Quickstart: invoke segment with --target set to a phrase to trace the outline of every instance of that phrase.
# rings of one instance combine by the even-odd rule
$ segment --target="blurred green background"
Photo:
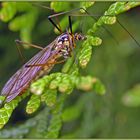
[[[140,86],[139,88],[140,80],[140,48],[125,30],[117,23],[113,25],[104,25],[113,35],[118,42],[118,43],[110,36],[104,28],[100,29],[97,34],[103,41],[101,46],[94,48],[92,57],[86,69],[80,70],[83,75],[89,74],[98,77],[105,84],[107,91],[104,96],[99,96],[92,93],[81,94],[81,91],[74,91],[78,95],[72,94],[67,103],[70,106],[81,100],[81,102],[85,100],[82,113],[79,119],[65,124],[62,129],[60,137],[79,138],[139,138],[140,136],[139,129],[140,131]],[[38,6],[34,6],[30,7],[32,3],[20,3],[18,11],[9,21],[0,21],[0,89],[9,78],[13,74],[19,69],[22,64],[19,57],[14,40],[19,39],[43,46],[45,46],[55,39],[57,35],[54,31],[54,28],[48,20],[47,16],[54,13],[48,9],[44,9]],[[117,16],[119,20],[140,44],[140,31],[139,27],[140,23],[140,7],[137,7]],[[95,22],[89,17],[73,17],[72,19],[77,32],[81,30],[84,34]],[[31,117],[26,115],[21,104],[14,113],[7,127],[13,125],[23,123]],[[112,3],[110,2],[97,2],[86,10],[92,14],[101,15],[105,12]],[[60,6],[60,10],[64,11],[79,7],[80,7],[80,2],[67,2],[64,6]],[[33,56],[38,50],[31,48],[23,48],[23,53],[27,60]],[[30,13],[31,15],[26,21],[20,20],[20,23],[14,23],[16,18]],[[42,5],[50,6],[51,2],[41,2]],[[55,66],[55,71],[60,71],[61,65]],[[67,16],[60,16],[59,21],[63,20]],[[29,138],[33,138],[37,136],[31,134]],[[64,24],[66,29],[67,25],[66,19]],[[0,6],[2,7],[2,2]],[[75,22],[77,22],[77,27]],[[28,136],[23,137],[28,138]]]

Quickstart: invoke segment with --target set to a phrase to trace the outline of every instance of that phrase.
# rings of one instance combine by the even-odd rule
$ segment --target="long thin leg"
[[[72,15],[71,13],[71,16],[88,16],[92,17],[95,21],[97,21],[96,17],[100,17],[102,15],[96,15],[98,14],[94,15],[96,14],[91,14],[86,10],[83,8],[81,9],[85,11],[87,15],[82,15],[84,14],[80,15]],[[140,46],[140,44],[133,36],[120,22],[117,18],[117,21],[122,28],[126,31],[135,42],[138,46],[139,48]],[[103,27],[109,34],[114,40],[118,45],[119,43],[112,33],[104,26]],[[115,15],[103,15],[106,16],[117,16]]]
[[[72,47],[76,48],[76,45],[74,39],[72,28],[71,16],[68,16],[69,20],[69,25],[70,31],[72,38],[72,44],[73,46]]]
[[[89,13],[86,9],[82,8],[77,8],[69,11],[59,13],[52,15],[51,14],[48,18],[51,23],[61,32],[59,33],[62,33],[61,29],[56,25],[52,19],[54,17],[59,16],[65,14],[72,13],[76,11],[81,10],[85,11],[85,13],[89,16],[90,16],[96,21],[98,20],[94,17],[97,16],[95,17],[99,16],[98,17],[102,15],[93,15]],[[107,28],[103,26],[103,27],[110,35],[115,41],[118,45],[118,42],[114,36]],[[134,41],[135,41],[138,46],[140,46],[140,44],[135,40],[133,36],[129,33],[129,34]],[[72,34],[72,29],[70,24],[70,29]],[[115,16],[113,15],[104,15],[107,16]],[[69,24],[70,22],[70,17],[69,19]],[[120,24],[119,21],[118,23]],[[125,30],[128,32],[126,29]],[[79,14],[78,16],[80,16]]]
[[[73,16],[90,16],[93,20],[97,21],[97,18],[95,17],[100,17],[102,15],[95,15],[94,13],[94,15],[90,13],[85,9],[84,8],[80,8],[80,10],[82,10],[88,15],[82,15],[84,14],[80,15],[70,15]],[[104,26],[103,27],[114,40],[118,45],[119,43],[118,42],[112,33]],[[113,15],[103,15],[106,16],[115,16]]]
[[[47,9],[52,11],[55,12],[54,9],[51,8],[37,3],[33,3],[32,5],[39,6],[39,7]],[[60,24],[58,28],[57,24],[50,18],[52,17],[48,17],[49,21],[55,26],[60,33],[62,33],[60,26]]]
[[[61,34],[62,32],[62,31],[55,23],[52,19],[52,18],[57,17],[64,14],[71,13],[75,11],[77,11],[81,9],[82,8],[78,8],[74,9],[70,11],[63,12],[48,16],[49,21],[58,29],[58,32],[59,30]],[[70,31],[70,33],[72,37],[72,42],[70,46],[70,55],[71,57],[71,52],[74,46],[75,49],[76,46],[74,41],[74,37],[72,31],[72,25],[71,20],[71,16],[68,16],[69,25]],[[69,42],[71,40],[70,37],[69,32],[67,32],[69,36]]]
[[[62,59],[64,60],[61,60],[51,63],[38,64],[28,65],[24,66],[28,68],[29,67],[33,67],[40,66],[44,66],[48,64],[58,64],[62,63],[66,61],[66,59]]]
[[[83,8],[78,8],[68,11],[62,12],[52,15],[51,15],[47,18],[51,18],[62,15],[75,12],[75,11],[79,11],[81,9],[86,10]]]
[[[140,46],[139,42],[133,37],[133,36],[123,25],[123,23],[122,25],[118,19],[117,20],[117,21],[122,28],[126,31],[135,42],[138,46],[139,48]]]
[[[83,8],[77,8],[69,11],[66,11],[66,12],[60,12],[60,13],[58,13],[48,16],[48,19],[57,29],[60,33],[62,33],[62,30],[60,29],[61,28],[56,25],[56,23],[52,20],[52,18],[60,16],[60,15],[63,15],[68,13],[72,13],[76,11],[79,11],[80,9],[83,9]],[[71,28],[72,29],[72,28]],[[72,30],[71,31],[72,31]]]
[[[55,26],[60,33],[62,33],[61,29],[59,28],[51,18],[51,16],[48,17],[48,18],[51,23]]]
[[[19,46],[27,45],[31,47],[43,50],[44,48],[40,46],[29,43],[21,41],[22,40],[15,40],[16,44],[21,45]]]
[[[24,42],[19,40],[15,40],[17,46],[16,47],[19,53],[22,63],[24,64],[25,61],[25,58],[22,53],[21,50],[19,47],[23,47],[23,45],[27,45],[34,48],[41,49],[42,50],[42,49],[45,49],[42,47],[37,45],[34,45],[34,44],[30,44],[31,43]],[[19,47],[18,47],[19,46]]]
[[[16,42],[16,47],[18,51],[19,56],[21,59],[23,65],[25,61],[25,56],[24,58],[20,48],[17,46],[20,46],[20,44]]]
[[[69,22],[69,26],[71,34],[73,33],[72,28],[71,16],[68,16]]]
[[[66,59],[62,59],[64,60],[60,60],[54,63],[54,64],[58,64],[62,63],[66,61]]]
[[[66,32],[68,36],[69,43],[70,43],[69,47],[70,47],[69,55],[71,58],[72,55],[72,51],[74,46],[74,42],[71,40],[71,36],[73,35],[70,35],[68,29],[66,29]]]

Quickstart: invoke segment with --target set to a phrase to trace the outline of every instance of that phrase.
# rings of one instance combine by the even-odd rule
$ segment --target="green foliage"
[[[26,108],[26,112],[29,114],[33,113],[39,108],[40,104],[40,98],[36,95],[33,94],[27,104]]]
[[[8,121],[13,111],[18,105],[18,103],[28,95],[28,93],[25,93],[21,96],[19,96],[15,99],[8,103],[5,103],[3,108],[0,109],[0,128],[4,128],[3,127]]]
[[[31,42],[31,36],[32,30],[34,26],[37,19],[37,11],[30,3],[26,2],[21,3],[15,2],[3,2],[2,5],[2,9],[0,11],[0,19],[5,22],[9,22],[9,29],[12,31],[20,31],[20,37],[23,41],[30,42]],[[22,12],[24,13],[20,16],[16,16],[16,15],[18,12]],[[29,21],[28,23],[26,22]]]
[[[57,103],[54,108],[52,108],[51,112],[52,110],[52,117],[50,121],[50,125],[48,127],[46,135],[43,137],[48,138],[58,138],[59,134],[59,132],[62,126],[62,122],[61,115],[63,107],[64,101],[66,97],[65,95],[61,95],[59,98]]]
[[[57,95],[57,90],[55,89],[48,89],[44,94],[44,98],[45,96],[44,100],[47,106],[51,107],[52,106],[56,103]]]
[[[3,129],[5,130],[0,131],[0,138],[23,138],[24,135],[28,134],[31,128],[36,126],[37,122],[32,119],[27,120],[24,124],[23,124],[16,127],[12,127],[7,129]]]
[[[14,2],[10,3],[2,3],[3,8],[1,9],[0,14],[0,19],[6,22],[10,20],[15,16],[16,12],[16,3]]]
[[[79,63],[82,68],[85,68],[90,60],[91,59],[92,51],[92,46],[97,46],[101,44],[102,42],[102,40],[101,39],[97,37],[87,36],[89,38],[83,43],[82,47],[79,57]]]
[[[0,133],[0,138],[56,138],[60,137],[65,138],[75,138],[79,137],[83,138],[92,137],[93,133],[95,134],[98,128],[100,133],[100,128],[103,123],[104,122],[99,120],[105,120],[110,114],[106,110],[102,110],[103,112],[101,115],[94,111],[99,109],[101,104],[100,101],[96,101],[99,95],[104,95],[106,91],[104,84],[97,78],[88,74],[89,75],[83,75],[80,68],[86,68],[92,57],[92,52],[93,48],[102,44],[102,40],[100,37],[96,37],[95,34],[100,28],[106,24],[110,25],[114,24],[117,20],[116,14],[117,15],[130,9],[136,6],[140,5],[140,2],[116,2],[111,5],[107,11],[105,11],[104,15],[99,18],[97,22],[92,25],[86,33],[87,39],[83,42],[81,47],[77,47],[76,58],[78,61],[77,63],[73,54],[71,58],[70,57],[64,65],[61,72],[55,72],[44,77],[34,82],[30,86],[30,91],[32,94],[26,106],[26,111],[29,115],[40,109],[42,104],[44,110],[40,111],[34,118],[28,120],[23,124],[18,125],[18,127],[8,128],[3,129]],[[40,11],[29,3],[7,2],[2,2],[2,8],[0,11],[0,19],[5,22],[7,22],[11,31],[20,32],[20,36],[23,41],[31,42],[31,34],[34,28],[38,18]],[[9,103],[6,103],[3,108],[0,109],[0,128],[2,128],[8,121],[11,116],[13,111],[18,105],[18,103],[29,93],[25,93],[21,96],[18,96],[13,100]],[[128,106],[139,106],[139,101],[138,96],[139,86],[138,86],[131,90],[124,97],[123,103]],[[74,8],[74,4],[65,2],[51,2],[50,7],[56,11],[54,12],[67,11]],[[65,130],[63,130],[63,126],[73,124],[74,121],[77,121],[80,127],[74,126],[70,131],[65,133]],[[79,2],[79,7],[82,7],[86,9],[92,6],[95,2]],[[60,24],[63,28],[64,31],[67,26],[67,16],[65,16],[61,19]],[[78,96],[81,91],[87,93],[79,95],[82,97],[79,97],[70,103],[69,104],[69,99],[73,96]],[[80,20],[73,23],[73,31],[75,32],[79,26]],[[100,119],[94,114],[97,113],[100,117]],[[0,101],[2,101],[4,97],[0,97]],[[17,14],[21,12],[21,16]],[[106,131],[105,127],[103,131]],[[89,126],[92,124],[91,128]],[[74,92],[74,94],[70,93]],[[134,94],[132,97],[132,93]],[[129,101],[126,103],[125,101]],[[97,102],[97,106],[95,105]],[[62,132],[62,136],[60,135]]]
[[[58,1],[56,2],[51,2],[50,7],[56,11],[54,12],[57,12],[66,11],[70,9],[70,4],[66,2],[62,2]]]
[[[86,8],[90,7],[94,5],[93,4],[96,2],[88,2],[84,1],[86,2],[81,2],[80,4],[80,8],[88,9]],[[83,11],[81,10],[81,12],[85,12]]]

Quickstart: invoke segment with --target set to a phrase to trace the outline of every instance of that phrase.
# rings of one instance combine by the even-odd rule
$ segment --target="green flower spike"
[[[26,108],[26,112],[29,114],[31,114],[35,112],[39,107],[41,102],[40,97],[41,96],[35,95],[33,94],[27,104]]]
[[[49,88],[51,89],[55,89],[59,87],[58,86],[60,83],[62,78],[62,74],[60,75],[59,75],[54,79],[50,82]]]
[[[44,89],[46,85],[45,81],[42,79],[41,80],[37,80],[39,81],[33,83],[32,85],[31,83],[30,90],[31,92],[37,95],[38,95],[42,94]]]
[[[55,89],[46,89],[42,96],[41,97],[41,101],[45,102],[47,106],[52,107],[54,105],[55,105],[57,97],[57,90]]]
[[[108,24],[112,25],[112,24],[116,23],[116,17],[115,16],[109,17],[111,16],[103,16],[102,19],[104,23],[104,24]]]
[[[59,85],[59,86],[58,90],[62,93],[65,93],[70,94],[73,88],[74,87],[69,75],[63,75],[61,82]]]
[[[102,40],[101,39],[97,37],[93,37],[89,35],[87,36],[87,40],[83,43],[81,51],[79,57],[79,63],[82,68],[85,68],[90,60],[92,53],[92,46],[99,46],[102,42]]]
[[[82,68],[85,68],[87,65],[91,57],[92,51],[91,46],[97,46],[101,44],[102,42],[103,41],[99,38],[97,36],[96,40],[93,36],[98,29],[99,31],[99,28],[105,24],[113,24],[115,23],[117,19],[116,19],[115,15],[119,15],[118,14],[126,11],[129,10],[129,9],[134,7],[140,5],[140,2],[117,2],[113,4],[112,4],[107,11],[105,11],[104,15],[98,19],[98,20],[87,32],[87,40],[83,43],[82,47],[83,46],[81,51],[80,54],[79,59],[79,63]]]
[[[79,89],[83,89],[81,90],[87,91],[92,89],[92,77],[88,76],[86,77],[80,77],[80,79],[77,85],[75,86]]]

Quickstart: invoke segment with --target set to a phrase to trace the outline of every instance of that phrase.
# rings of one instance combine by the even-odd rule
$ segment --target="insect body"
[[[46,47],[44,48],[26,63],[11,77],[5,85],[2,90],[1,95],[6,96],[6,102],[10,102],[12,100],[17,96],[26,90],[30,85],[32,81],[36,80],[40,77],[49,72],[54,65],[60,62],[58,59],[63,58],[64,58],[63,61],[64,61],[70,56],[71,52],[71,51],[74,47],[73,41],[82,40],[86,39],[86,37],[82,35],[77,33],[74,35],[70,34],[67,32],[63,34],[62,34],[58,37],[51,43]]]

